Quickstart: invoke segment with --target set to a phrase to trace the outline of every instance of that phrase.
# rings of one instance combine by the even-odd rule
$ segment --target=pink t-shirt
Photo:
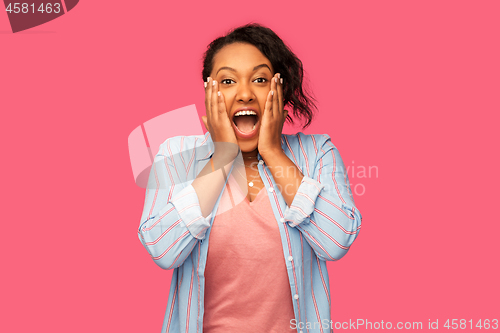
[[[225,211],[214,218],[209,237],[209,244],[205,272],[205,295],[203,329],[203,333],[237,332],[242,333],[266,332],[271,333],[296,332],[290,322],[294,317],[292,298],[278,226],[265,188],[263,188],[252,202],[245,199],[233,208]],[[221,198],[220,204],[231,205],[228,191],[242,193],[234,179],[231,175]]]

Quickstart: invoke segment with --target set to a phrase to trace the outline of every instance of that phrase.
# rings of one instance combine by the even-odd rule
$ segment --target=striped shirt
[[[354,204],[347,173],[339,153],[327,134],[306,135],[300,132],[293,135],[282,134],[282,150],[304,175],[291,205],[288,207],[262,157],[258,154],[258,169],[272,207],[279,229],[291,292],[295,317],[289,324],[299,332],[333,332],[330,322],[331,302],[326,260],[335,261],[344,256],[359,233],[362,216]],[[215,149],[209,131],[205,135],[172,137],[161,144],[150,172],[143,210],[137,236],[156,264],[164,269],[174,269],[170,289],[166,311],[161,332],[172,332],[201,333],[203,329],[204,297],[204,274],[211,226],[222,195],[222,190],[211,213],[207,218],[202,216],[197,194],[191,184],[210,159]]]

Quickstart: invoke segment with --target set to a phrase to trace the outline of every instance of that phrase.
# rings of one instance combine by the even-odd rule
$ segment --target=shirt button
[[[270,187],[268,188],[269,192],[273,192],[274,191],[273,187]]]
[[[264,164],[264,160],[259,160],[259,164],[263,165]]]
[[[284,223],[286,221],[284,220],[286,219],[282,218],[281,217],[280,222]]]
[[[293,297],[295,298],[293,299],[298,299],[299,297],[298,293],[297,295],[296,293]]]
[[[289,261],[293,261],[293,257],[291,256],[289,256],[288,259]]]

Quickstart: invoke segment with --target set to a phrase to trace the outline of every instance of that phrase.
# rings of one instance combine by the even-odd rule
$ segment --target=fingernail
[[[278,78],[280,78],[280,73],[278,73]]]
[[[271,95],[274,95],[274,91],[271,90]]]
[[[283,78],[281,78],[280,81],[281,84],[283,84]]]
[[[215,79],[213,82],[213,86],[215,86],[216,82]]]
[[[278,79],[276,78],[274,79],[277,84],[278,80]]]
[[[207,82],[204,82],[204,86],[206,89],[207,86]]]
[[[218,96],[221,96],[221,92],[219,91],[217,92]]]

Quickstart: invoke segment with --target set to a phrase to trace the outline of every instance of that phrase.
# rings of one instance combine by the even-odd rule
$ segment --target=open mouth
[[[237,129],[241,132],[245,134],[251,133],[251,132],[255,130],[259,119],[254,111],[245,111],[241,112],[237,112],[233,118],[233,122]]]
[[[235,127],[237,135],[243,138],[249,138],[254,136],[257,132],[260,124],[257,113],[253,111],[249,110],[250,111],[240,111],[236,113],[233,117],[233,126]]]

